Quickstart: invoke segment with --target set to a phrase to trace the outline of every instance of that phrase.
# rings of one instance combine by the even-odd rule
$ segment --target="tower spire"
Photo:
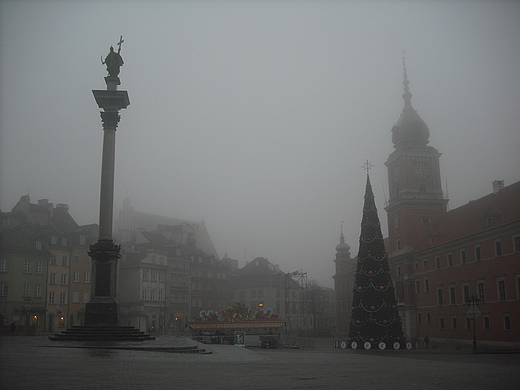
[[[406,66],[405,57],[405,51],[403,50],[402,60],[403,62],[403,80],[404,92],[402,96],[404,100],[404,108],[398,121],[394,126],[392,130],[392,140],[396,149],[402,147],[423,147],[427,145],[429,141],[429,130],[427,125],[413,108],[411,102],[412,95],[409,89],[409,83]]]
[[[411,107],[411,99],[412,95],[409,90],[409,82],[407,74],[406,66],[405,61],[405,50],[403,50],[402,60],[403,62],[403,80],[404,92],[402,96],[405,102],[405,106],[407,107]]]

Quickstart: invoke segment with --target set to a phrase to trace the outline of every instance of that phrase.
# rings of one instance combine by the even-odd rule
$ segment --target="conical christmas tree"
[[[391,274],[385,249],[379,220],[368,173],[364,200],[363,215],[361,225],[361,231],[353,298],[352,311],[350,320],[349,343],[353,349],[360,348],[370,349],[376,347],[383,349],[388,348],[399,349],[402,345],[403,339],[402,322],[397,309],[395,291],[391,278]]]

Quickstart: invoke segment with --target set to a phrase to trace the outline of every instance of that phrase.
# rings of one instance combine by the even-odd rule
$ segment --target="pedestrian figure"
[[[11,325],[10,326],[10,332],[12,336],[14,336],[16,331],[16,325],[14,321],[13,321]]]
[[[429,337],[426,335],[424,338],[425,349],[426,348],[428,348],[429,342]]]

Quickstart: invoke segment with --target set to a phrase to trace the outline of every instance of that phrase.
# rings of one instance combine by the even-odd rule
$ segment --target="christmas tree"
[[[402,322],[397,309],[395,291],[391,278],[391,273],[381,231],[380,224],[368,173],[364,201],[359,250],[357,260],[357,268],[353,293],[353,301],[350,321],[349,344],[353,349],[360,348],[370,349],[376,347],[381,349],[390,348],[398,349],[402,346],[403,340]]]

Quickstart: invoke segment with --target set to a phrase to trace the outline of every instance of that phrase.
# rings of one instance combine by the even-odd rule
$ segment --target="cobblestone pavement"
[[[315,350],[242,348],[223,345],[204,345],[212,354],[182,354],[156,351],[70,348],[71,344],[51,342],[45,336],[13,337],[0,337],[0,389],[148,389],[366,389],[473,389],[518,389],[520,382],[520,354],[472,354],[469,349],[456,351],[449,349],[398,351],[358,351],[333,349],[330,341],[318,342]],[[191,344],[192,340],[163,336],[147,345],[170,346]]]

